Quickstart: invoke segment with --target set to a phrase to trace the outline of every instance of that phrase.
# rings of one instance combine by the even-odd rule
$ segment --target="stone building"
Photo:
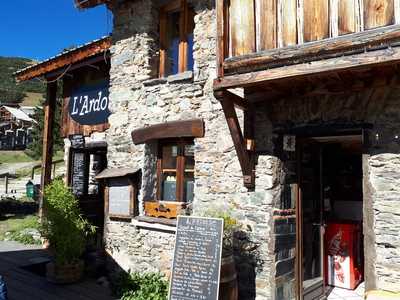
[[[205,215],[211,210],[228,211],[243,227],[235,237],[235,258],[239,287],[239,299],[321,299],[328,293],[325,287],[328,283],[352,288],[364,279],[366,289],[400,290],[400,241],[398,236],[400,216],[398,203],[399,125],[399,80],[398,76],[400,28],[399,6],[386,0],[344,1],[289,1],[194,0],[180,1],[152,0],[76,0],[77,7],[84,9],[105,3],[115,18],[110,50],[109,119],[101,138],[107,142],[107,169],[97,177],[110,182],[127,176],[135,182],[134,196],[128,199],[128,214],[113,204],[114,193],[111,186],[105,194],[104,245],[111,258],[123,269],[142,272],[159,271],[169,276],[174,244],[177,212]],[[87,141],[99,135],[89,133]]]

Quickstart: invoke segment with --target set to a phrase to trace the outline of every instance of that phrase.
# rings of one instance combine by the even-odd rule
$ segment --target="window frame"
[[[159,22],[160,26],[159,31],[160,36],[159,73],[159,78],[165,77],[166,73],[167,45],[166,46],[167,26],[168,14],[174,12],[180,12],[179,21],[179,34],[180,38],[178,54],[178,74],[183,72],[188,71],[188,46],[189,24],[190,8],[186,0],[174,0],[166,5],[160,8],[160,13]]]
[[[176,159],[176,197],[175,201],[178,203],[189,203],[184,200],[185,179],[185,162],[186,164],[185,147],[187,145],[194,145],[194,139],[190,138],[182,138],[180,139],[172,139],[160,140],[158,144],[157,163],[156,178],[157,176],[156,185],[156,201],[166,201],[162,197],[163,173],[163,166],[162,168],[163,159],[162,150],[164,146],[178,146],[178,151]],[[195,168],[192,172],[194,173]]]

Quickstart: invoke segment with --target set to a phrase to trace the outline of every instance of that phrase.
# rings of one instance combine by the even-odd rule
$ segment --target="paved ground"
[[[35,184],[40,184],[41,176],[39,173],[35,173],[33,181],[30,176],[27,176],[16,179],[14,178],[9,178],[8,183],[8,194],[5,193],[5,178],[0,178],[0,197],[3,196],[15,197],[17,200],[26,194],[26,183],[30,180]],[[28,169],[33,167],[34,163],[20,163],[16,164],[8,164],[7,169],[1,169],[5,164],[0,166],[0,174],[4,173],[3,170],[13,170],[9,173],[14,173],[18,169]],[[56,170],[56,176],[63,175],[65,174],[65,164],[58,164]],[[14,169],[10,169],[10,165],[14,165]]]
[[[97,284],[94,279],[88,279],[76,284],[68,285],[58,285],[52,284],[46,281],[45,277],[37,275],[24,269],[24,267],[34,264],[42,263],[48,260],[49,256],[47,252],[39,247],[29,247],[13,242],[0,242],[0,273],[5,279],[8,290],[9,300],[25,300],[29,299],[42,300],[114,300],[114,297],[110,296],[109,290]]]
[[[355,289],[357,290],[349,290],[341,288],[335,287],[329,287],[328,298],[326,299],[331,300],[363,300],[364,298],[364,283],[362,283]]]

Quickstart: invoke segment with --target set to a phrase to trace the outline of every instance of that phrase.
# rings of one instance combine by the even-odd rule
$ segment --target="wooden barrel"
[[[219,291],[219,300],[238,300],[238,289],[237,276],[234,259],[233,255],[228,255],[230,256],[222,257],[221,264],[220,284]]]

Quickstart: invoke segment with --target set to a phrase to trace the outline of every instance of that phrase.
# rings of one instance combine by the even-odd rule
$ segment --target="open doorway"
[[[298,254],[298,270],[299,292],[303,300],[320,299],[335,287],[339,289],[354,290],[363,279],[363,263],[364,259],[363,250],[362,218],[363,214],[362,167],[362,140],[361,135],[313,137],[299,141],[299,153],[298,157],[299,175],[299,200],[297,212],[298,216],[298,239],[297,244]]]

